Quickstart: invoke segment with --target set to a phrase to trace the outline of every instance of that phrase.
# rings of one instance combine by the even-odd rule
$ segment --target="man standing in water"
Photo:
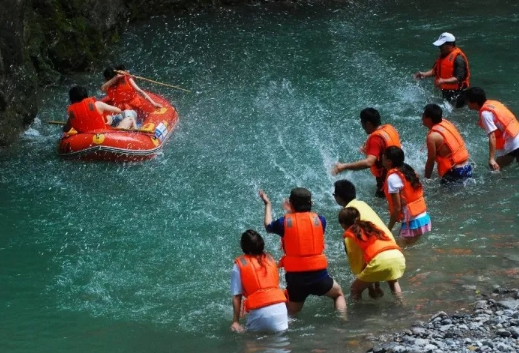
[[[443,98],[455,107],[458,108],[465,106],[465,99],[463,92],[469,85],[470,71],[467,56],[456,46],[455,37],[450,33],[446,32],[441,34],[439,38],[432,44],[440,49],[440,54],[433,66],[429,71],[423,72],[420,71],[414,74],[414,79],[422,79],[428,77],[435,77],[434,85],[441,89]]]
[[[346,301],[340,285],[328,274],[327,267],[328,262],[324,252],[325,245],[324,236],[326,225],[325,218],[311,211],[312,204],[310,191],[304,188],[293,188],[288,199],[283,205],[287,213],[282,217],[274,221],[272,219],[272,210],[271,203],[265,192],[259,190],[259,195],[265,205],[264,214],[264,225],[267,232],[278,234],[281,238],[284,255],[279,262],[279,267],[284,267],[288,298],[287,307],[289,314],[293,315],[299,312],[303,307],[306,299],[309,295],[326,296],[333,299],[335,308],[341,314],[346,314]]]
[[[425,168],[424,178],[431,178],[435,163],[437,164],[437,170],[443,184],[454,182],[460,182],[472,177],[472,168],[469,162],[469,154],[467,150],[463,139],[454,124],[442,117],[443,113],[441,107],[435,104],[428,104],[425,108],[422,117],[422,124],[429,129],[426,139],[426,143],[428,152],[428,156]]]
[[[509,165],[515,160],[519,163],[519,123],[514,114],[508,108],[498,101],[492,100],[487,100],[484,90],[478,87],[472,87],[466,90],[466,96],[469,109],[479,111],[479,118],[478,125],[487,132],[489,143],[489,157],[488,161],[490,169],[497,171],[504,167]]]
[[[360,112],[361,125],[364,130],[369,136],[364,145],[359,150],[366,156],[364,159],[350,163],[336,163],[332,170],[332,175],[336,175],[346,170],[360,170],[369,168],[376,179],[377,189],[375,196],[385,198],[383,187],[387,172],[386,168],[382,164],[382,157],[386,149],[391,146],[401,147],[399,135],[395,128],[388,124],[381,125],[381,118],[379,112],[373,108],[366,108]]]

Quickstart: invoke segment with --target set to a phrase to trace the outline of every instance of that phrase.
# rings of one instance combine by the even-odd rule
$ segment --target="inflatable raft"
[[[178,121],[178,114],[174,106],[161,96],[147,92],[155,102],[161,104],[163,108],[159,108],[146,116],[140,129],[125,129],[109,128],[80,133],[73,129],[63,134],[58,145],[58,154],[65,158],[87,160],[121,161],[120,162],[149,160],[157,155],[175,128]]]

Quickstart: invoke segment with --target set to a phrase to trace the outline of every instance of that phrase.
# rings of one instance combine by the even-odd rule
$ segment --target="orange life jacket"
[[[403,206],[406,207],[408,215],[411,217],[417,216],[426,211],[426,206],[425,201],[423,195],[423,188],[421,187],[415,190],[400,171],[396,167],[388,171],[386,179],[384,186],[384,191],[388,204],[390,214],[393,207],[393,202],[391,198],[389,191],[387,180],[392,173],[397,173],[402,180],[404,185],[402,190],[400,194],[403,200],[404,204]],[[402,212],[397,220],[397,221],[401,221],[404,219],[404,215]]]
[[[107,94],[110,99],[117,104],[128,103],[134,99],[137,94],[136,90],[132,86],[129,81],[129,76],[125,75],[119,79],[116,84],[110,86],[107,90]]]
[[[454,76],[454,63],[457,56],[461,55],[464,60],[465,60],[467,72],[466,78],[462,82],[446,83],[442,83],[439,87],[443,90],[459,90],[468,87],[469,83],[470,71],[467,57],[465,55],[459,47],[455,47],[452,52],[447,55],[448,56],[442,58],[441,56],[436,60],[435,67],[436,79],[443,78],[443,79],[450,78]]]
[[[363,257],[366,264],[368,264],[374,257],[382,252],[387,250],[391,250],[395,249],[401,251],[401,248],[396,244],[394,240],[388,238],[387,240],[378,239],[376,236],[367,236],[363,229],[361,230],[362,240],[359,240],[351,230],[347,229],[342,236],[345,238],[350,238],[359,246],[363,253]]]
[[[496,145],[496,149],[503,149],[505,144],[504,133],[508,136],[512,138],[516,137],[519,133],[519,123],[513,113],[508,108],[498,101],[492,100],[486,100],[482,107],[480,108],[478,125],[484,129],[482,121],[482,114],[484,111],[488,111],[492,113],[494,117],[494,122],[499,129],[495,131]]]
[[[154,111],[155,107],[138,93],[130,83],[130,76],[125,75],[121,78],[120,78],[116,84],[111,86],[107,90],[107,94],[110,99],[114,104],[116,106],[123,110],[131,109],[141,111],[144,113],[150,113]]]
[[[435,132],[439,133],[443,138],[443,143],[440,147],[446,144],[451,154],[443,157],[437,153],[435,158],[437,165],[438,173],[441,177],[451,169],[454,165],[462,163],[468,160],[469,154],[464,142],[456,127],[449,121],[443,118],[442,121],[432,127],[428,134]]]
[[[399,135],[395,128],[388,124],[379,126],[374,132],[372,132],[369,136],[365,143],[365,147],[367,147],[370,140],[375,136],[379,136],[383,139],[385,146],[381,153],[377,158],[375,164],[370,167],[371,173],[376,177],[380,177],[384,174],[385,168],[382,164],[382,156],[384,152],[388,147],[393,146],[401,147]]]
[[[80,132],[85,132],[102,129],[105,129],[106,127],[105,119],[101,113],[99,113],[95,105],[96,100],[92,97],[84,99],[80,102],[72,104],[68,107],[68,111],[67,111],[71,127]]]
[[[327,268],[327,260],[324,254],[324,233],[321,222],[317,214],[312,212],[298,212],[285,214],[284,227],[284,234],[282,238],[282,244],[285,254],[280,262],[280,267],[284,267],[287,272],[298,272],[322,270]]]
[[[256,309],[262,308],[273,304],[286,302],[286,297],[284,293],[279,287],[279,278],[278,269],[275,262],[272,257],[268,255],[262,258],[261,265],[257,256],[243,255],[234,260],[240,271],[240,277],[244,291],[243,295],[247,298],[244,302],[244,308],[245,312]]]

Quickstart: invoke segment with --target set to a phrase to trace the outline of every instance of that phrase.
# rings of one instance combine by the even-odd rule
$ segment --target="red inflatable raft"
[[[123,130],[115,128],[109,128],[82,133],[79,133],[73,129],[63,134],[58,146],[58,154],[66,158],[88,160],[129,161],[140,161],[150,159],[156,156],[175,128],[178,121],[178,114],[175,108],[161,96],[147,92],[155,102],[161,103],[162,107],[157,109],[146,117],[140,129],[136,130]]]

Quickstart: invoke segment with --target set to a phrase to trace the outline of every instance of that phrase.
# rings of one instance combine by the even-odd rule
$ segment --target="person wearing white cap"
[[[429,71],[423,72],[420,71],[414,74],[414,79],[422,79],[428,77],[435,77],[434,83],[436,87],[440,88],[444,99],[448,101],[457,108],[465,106],[465,100],[463,92],[469,85],[470,71],[467,56],[456,46],[454,34],[445,32],[432,44],[440,49],[440,54],[433,66]]]

